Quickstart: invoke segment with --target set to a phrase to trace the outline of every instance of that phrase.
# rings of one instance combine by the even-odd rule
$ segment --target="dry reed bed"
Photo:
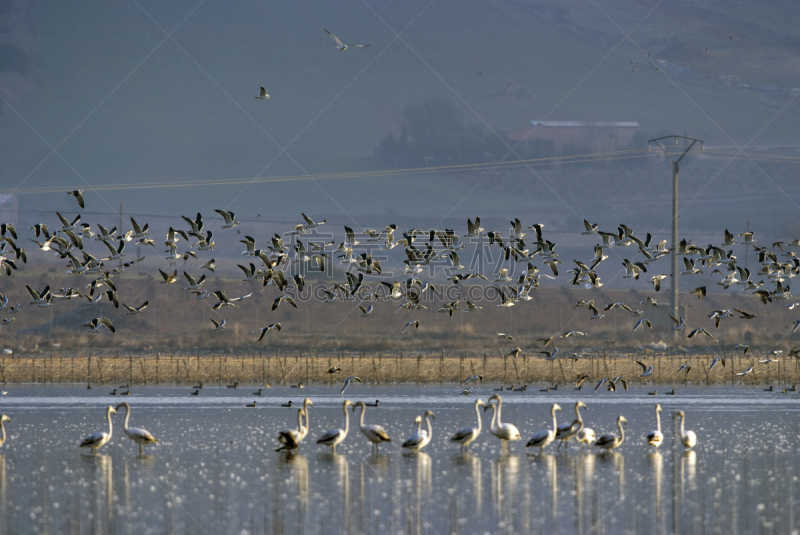
[[[659,356],[642,359],[655,367],[651,377],[639,378],[641,370],[635,359],[642,357],[592,355],[577,361],[562,359],[551,361],[536,357],[513,358],[487,354],[450,356],[413,353],[344,355],[338,354],[310,356],[297,353],[291,355],[249,356],[94,356],[0,357],[0,383],[78,383],[120,385],[229,385],[235,383],[254,385],[336,384],[349,375],[359,376],[365,384],[417,383],[424,384],[460,383],[466,377],[481,374],[485,383],[510,385],[535,384],[572,384],[580,373],[590,376],[584,390],[593,388],[596,380],[606,377],[624,376],[633,385],[653,384],[660,385],[741,383],[748,384],[800,384],[800,362],[795,359],[784,359],[776,363],[756,365],[756,373],[740,378],[733,373],[750,367],[754,360],[737,356],[728,358],[726,368],[719,363],[712,372],[707,371],[713,356]],[[682,363],[692,365],[689,373],[675,373]],[[326,373],[332,365],[342,370],[334,374]]]

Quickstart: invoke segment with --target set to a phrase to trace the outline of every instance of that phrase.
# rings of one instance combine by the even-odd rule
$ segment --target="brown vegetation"
[[[663,385],[740,383],[749,384],[771,383],[800,384],[800,365],[797,359],[786,359],[767,365],[757,365],[756,373],[740,378],[734,374],[749,367],[754,361],[747,357],[728,357],[725,368],[720,363],[709,373],[710,355],[685,356],[663,355],[644,358],[643,362],[654,365],[653,377],[639,378],[641,370],[635,358],[617,354],[593,354],[576,361],[565,359],[550,361],[537,357],[522,356],[518,358],[487,354],[399,353],[276,354],[265,356],[181,356],[169,355],[143,356],[104,354],[69,356],[55,354],[33,358],[0,358],[0,383],[80,383],[114,385],[231,385],[235,383],[258,386],[310,384],[338,384],[348,375],[359,376],[364,383],[376,385],[391,383],[459,383],[468,376],[483,375],[483,383],[509,385],[545,384],[554,385],[572,385],[581,373],[589,376],[582,389],[591,392],[597,380],[622,376],[632,385]],[[692,365],[689,373],[676,373],[681,364]],[[333,365],[343,370],[332,375],[326,372]]]

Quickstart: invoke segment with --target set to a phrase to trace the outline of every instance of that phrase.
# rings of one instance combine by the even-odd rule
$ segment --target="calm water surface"
[[[200,396],[190,396],[187,388],[137,388],[131,397],[112,397],[108,387],[3,387],[9,394],[0,398],[0,411],[9,415],[8,442],[0,450],[0,533],[434,533],[799,533],[800,393],[768,393],[759,388],[683,388],[674,396],[648,396],[644,389],[623,393],[560,391],[503,392],[503,420],[518,425],[523,438],[502,455],[498,439],[488,433],[490,411],[484,414],[484,432],[465,455],[448,438],[464,425],[475,425],[474,396],[459,396],[457,387],[372,386],[352,385],[345,398],[381,402],[379,408],[368,408],[366,422],[383,424],[393,440],[375,456],[352,418],[350,434],[334,455],[313,441],[327,429],[344,426],[339,387],[295,389],[272,387],[259,397],[249,394],[257,388],[204,388]],[[615,418],[622,413],[628,421],[626,442],[615,454],[593,452],[582,455],[574,443],[565,454],[551,445],[542,456],[523,447],[530,435],[553,424],[548,412],[553,401],[562,405],[561,421],[574,419],[573,404],[578,398],[589,404],[583,419],[598,434],[616,430]],[[122,433],[124,410],[115,417],[115,438],[94,457],[77,446],[85,435],[106,429],[105,406],[123,401],[132,404],[131,426],[143,426],[162,441],[140,458],[137,446]],[[312,398],[311,431],[297,454],[275,453],[277,430],[296,426],[296,409],[279,406],[291,399],[298,405],[305,396]],[[414,430],[413,418],[428,409],[436,413],[432,442],[422,453],[404,453],[399,446]],[[672,412],[685,410],[688,428],[698,433],[698,447],[687,453],[675,439]],[[644,435],[655,427],[654,403],[661,403],[665,442],[657,452],[647,447]],[[491,387],[475,387],[474,392],[485,400],[494,393]],[[257,398],[258,408],[244,407]]]

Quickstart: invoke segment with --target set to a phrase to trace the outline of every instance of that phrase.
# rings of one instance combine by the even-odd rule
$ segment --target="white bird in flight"
[[[417,329],[419,328],[420,322],[419,320],[415,320],[413,321],[407,322],[405,326],[401,332],[401,334],[405,332],[412,325]]]
[[[343,44],[338,38],[326,29],[324,29],[327,34],[337,43],[337,47],[340,51],[344,51],[350,47],[358,47],[365,48],[369,46],[369,44],[363,45],[362,44],[348,45]]]
[[[344,384],[340,392],[341,396],[345,391],[349,385],[351,381],[356,381],[360,383],[362,383],[361,379],[355,376],[350,376],[345,379]]]
[[[644,377],[651,376],[654,368],[651,364],[649,366],[642,362],[637,360],[636,363],[639,364],[642,368],[642,374],[640,374],[640,377]]]
[[[269,99],[272,97],[266,91],[266,89],[262,86],[261,85],[259,95],[253,98],[259,99],[263,99],[264,100]]]

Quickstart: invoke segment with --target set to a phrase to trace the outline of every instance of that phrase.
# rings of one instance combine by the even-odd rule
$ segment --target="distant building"
[[[0,194],[0,223],[11,223],[18,224],[18,199],[16,194]]]
[[[633,140],[640,127],[639,122],[600,122],[578,121],[532,121],[532,128],[513,130],[506,133],[506,139],[536,153],[555,155],[585,153],[583,152],[598,153],[619,150],[629,145]]]

